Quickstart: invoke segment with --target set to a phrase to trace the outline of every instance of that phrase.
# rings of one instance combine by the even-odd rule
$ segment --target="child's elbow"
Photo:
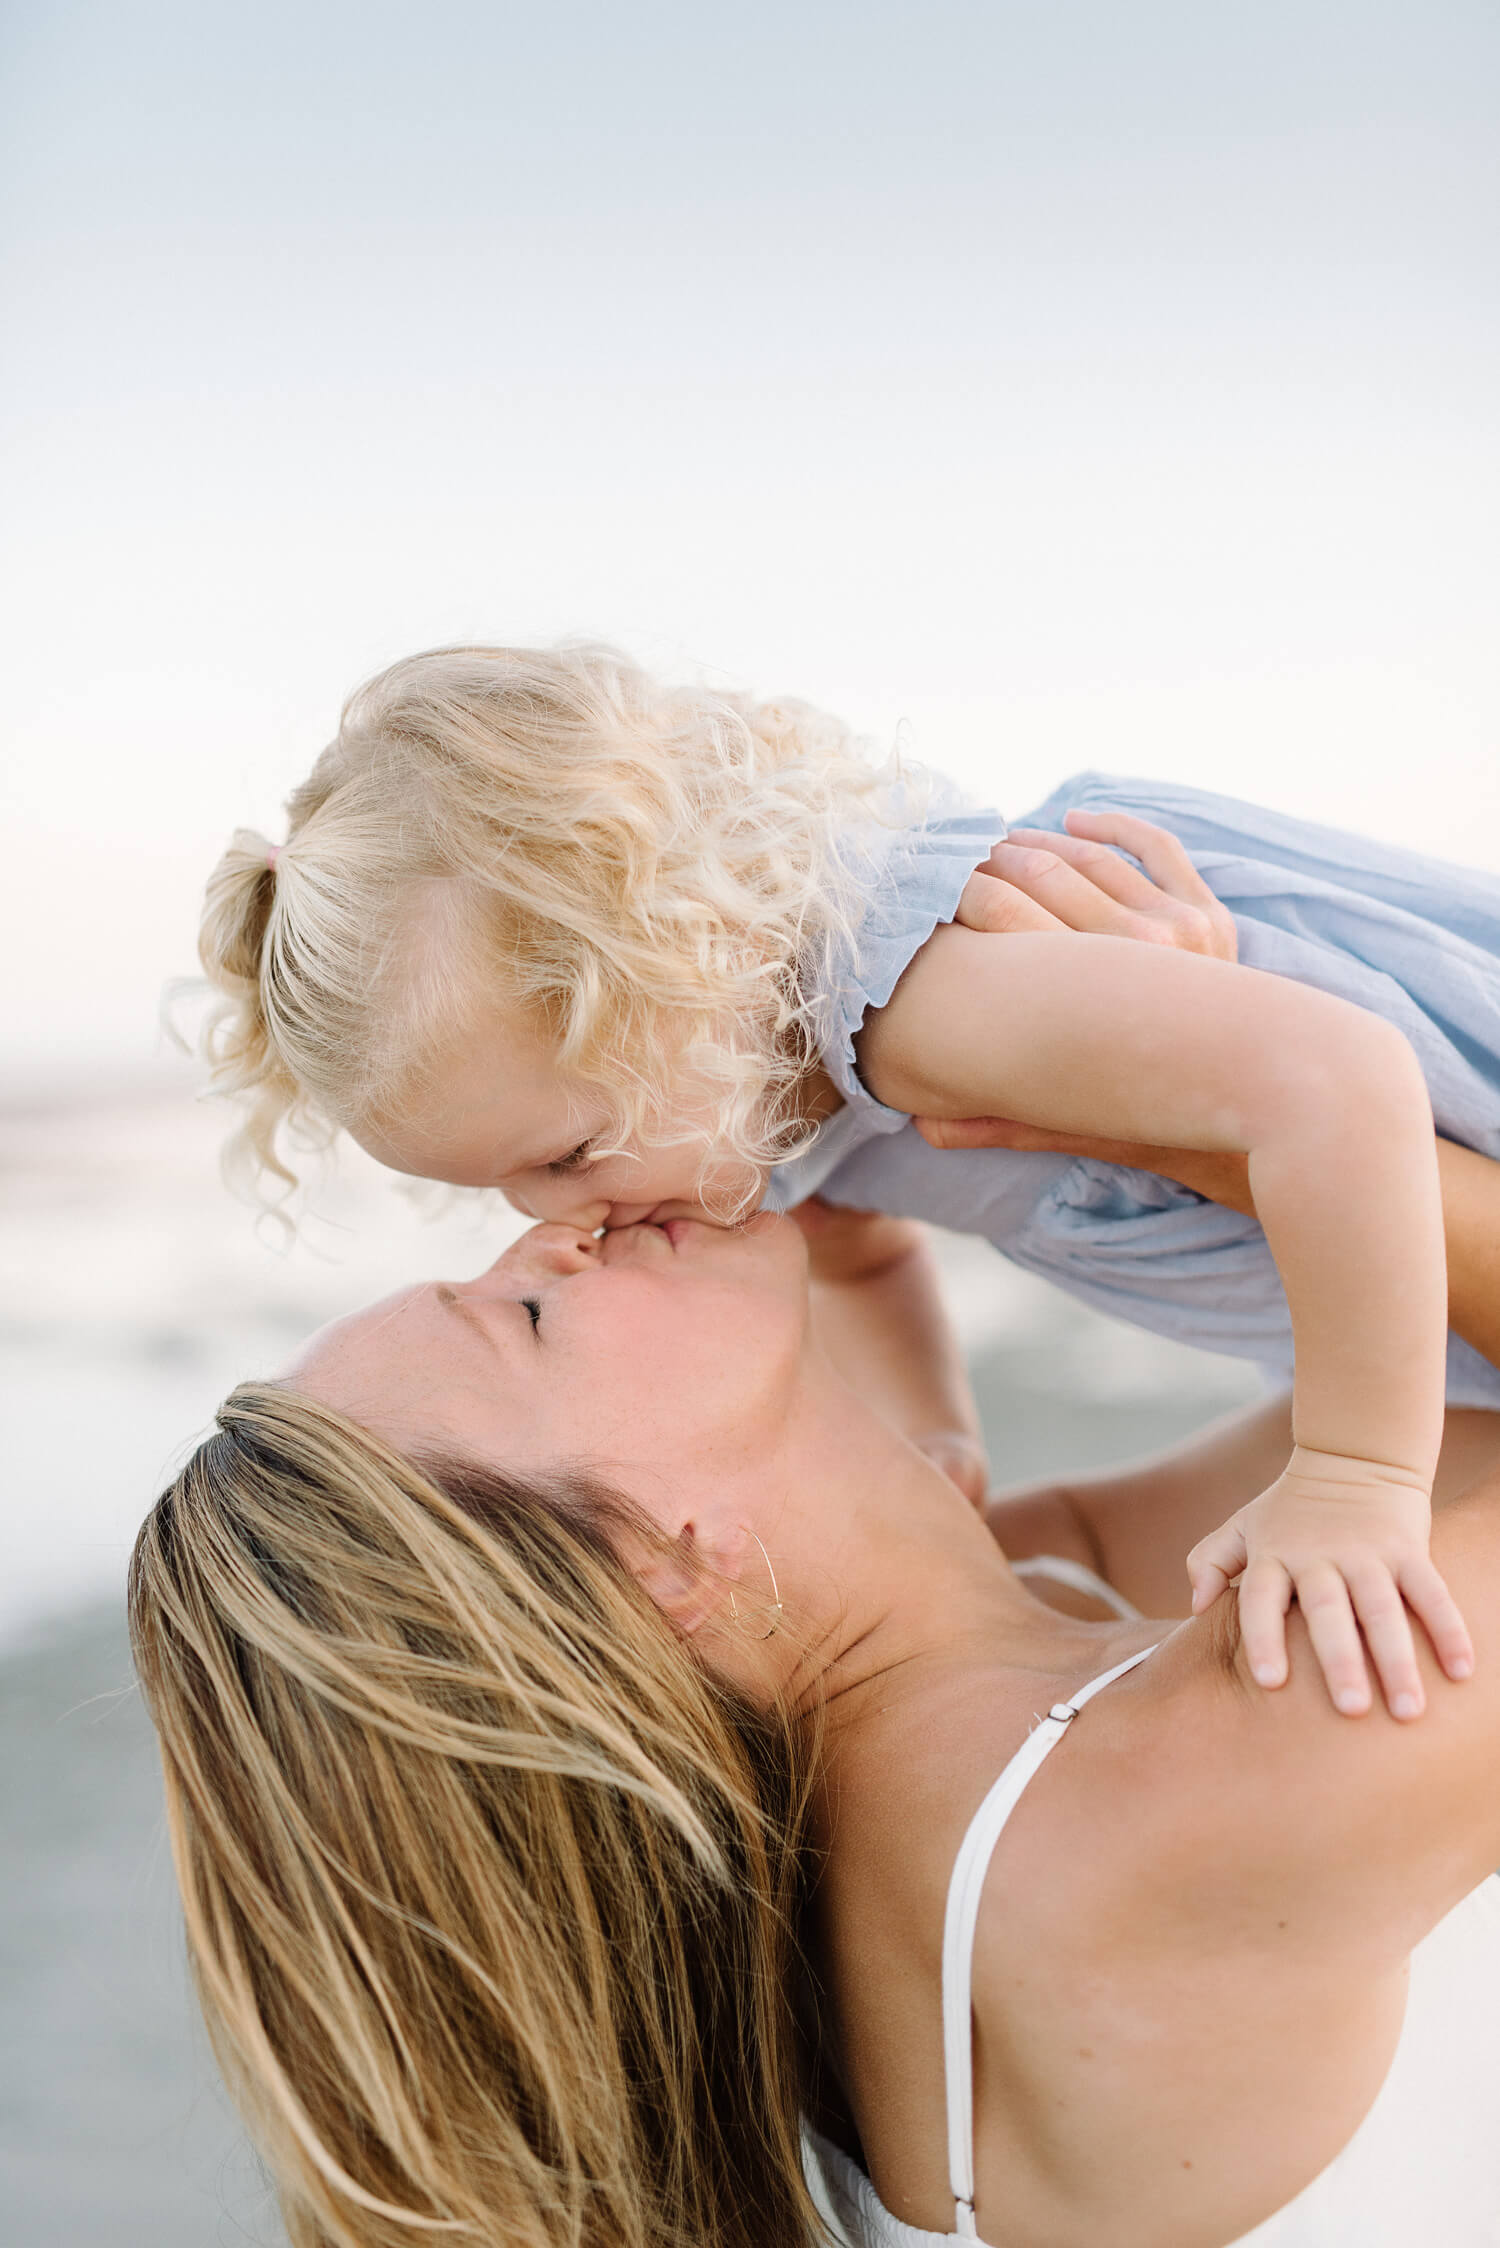
[[[1340,1000],[1299,991],[1297,1012],[1282,1028],[1275,1062],[1265,1057],[1259,1077],[1258,1126],[1251,1129],[1251,1143],[1324,1135],[1330,1127],[1383,1125],[1391,1130],[1432,1130],[1430,1100],[1420,1064],[1406,1036],[1384,1018]]]
[[[1409,1040],[1395,1025],[1372,1015],[1363,1015],[1362,1028],[1368,1043],[1368,1067],[1372,1080],[1405,1103],[1419,1107],[1429,1124],[1431,1119],[1430,1095],[1420,1061]]]
[[[1406,1123],[1428,1132],[1432,1130],[1431,1100],[1421,1065],[1408,1039],[1394,1024],[1363,1009],[1344,1007],[1336,1053],[1336,1064],[1348,1099],[1357,1102],[1364,1114],[1382,1116],[1394,1124]]]

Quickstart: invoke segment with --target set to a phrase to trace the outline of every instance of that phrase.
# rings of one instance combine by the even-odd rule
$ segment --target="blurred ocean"
[[[0,2233],[9,2248],[193,2248],[281,2239],[272,2201],[220,2092],[189,2002],[150,1731],[131,1686],[120,1599],[128,1547],[143,1510],[235,1380],[275,1367],[311,1327],[413,1277],[481,1270],[520,1226],[503,1204],[455,1197],[432,1211],[352,1153],[319,1177],[296,1242],[289,1247],[224,1190],[217,1167],[224,1113],[192,1100],[186,1070],[143,1082],[73,1090],[0,1108],[0,1420],[6,1567],[0,1573],[0,1894]],[[941,1244],[953,1303],[974,1365],[998,1480],[1009,1480],[1142,1452],[1253,1394],[1256,1378],[1238,1364],[1169,1345],[1086,1312],[969,1241]]]

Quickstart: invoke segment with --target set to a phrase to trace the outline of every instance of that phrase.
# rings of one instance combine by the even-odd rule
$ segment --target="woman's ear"
[[[684,1635],[692,1636],[712,1620],[726,1621],[748,1538],[744,1527],[706,1539],[697,1524],[684,1524],[674,1540],[655,1545],[638,1557],[635,1575],[654,1602]]]

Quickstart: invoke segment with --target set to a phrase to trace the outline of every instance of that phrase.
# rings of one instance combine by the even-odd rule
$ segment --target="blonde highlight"
[[[709,1674],[649,1601],[620,1555],[629,1509],[584,1483],[549,1493],[463,1464],[416,1465],[341,1417],[278,1385],[245,1385],[143,1527],[132,1562],[129,1611],[137,1665],[161,1744],[172,1844],[200,2000],[225,2077],[276,2177],[293,2248],[388,2248],[437,2236],[495,2248],[801,2248],[820,2236],[800,2173],[798,2126],[803,2084],[794,2003],[811,1756],[786,1712],[754,1710]]]

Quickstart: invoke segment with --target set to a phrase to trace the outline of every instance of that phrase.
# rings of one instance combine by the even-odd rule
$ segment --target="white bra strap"
[[[1101,1576],[1081,1563],[1062,1556],[1040,1554],[1011,1562],[1013,1574],[1023,1578],[1040,1577],[1049,1579],[1098,1601],[1123,1621],[1140,1621],[1141,1612]]]
[[[1140,1664],[1156,1649],[1145,1648],[1089,1682],[1066,1703],[1054,1704],[1001,1773],[973,1817],[957,1853],[948,1891],[943,1940],[942,1995],[950,2183],[956,2207],[956,2233],[963,2239],[977,2239],[974,2211],[974,2133],[972,2047],[972,1957],[984,1884],[997,1840],[1024,1790],[1079,1710],[1105,1687]]]

